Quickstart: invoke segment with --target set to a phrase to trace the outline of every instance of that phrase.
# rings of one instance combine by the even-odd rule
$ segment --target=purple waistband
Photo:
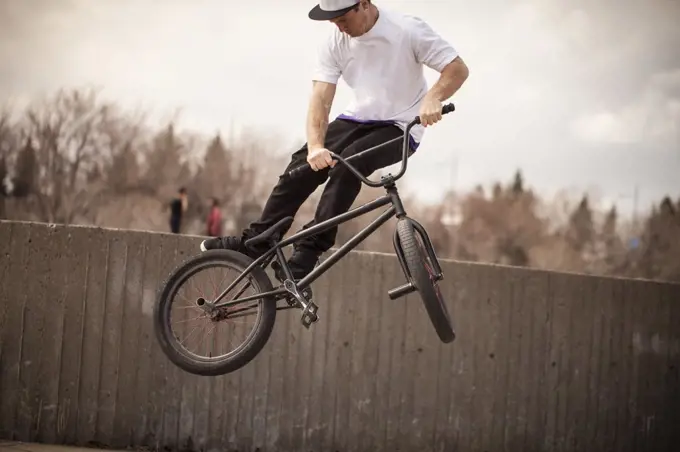
[[[341,114],[336,118],[364,124],[376,124],[397,125],[397,121],[383,120],[368,120],[360,119],[349,116]],[[413,152],[415,152],[419,146],[420,143],[416,142],[412,135],[409,134],[409,144]]]

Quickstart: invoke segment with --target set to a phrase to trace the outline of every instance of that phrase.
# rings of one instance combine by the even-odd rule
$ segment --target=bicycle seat
[[[294,221],[294,217],[289,216],[284,218],[280,220],[275,224],[256,236],[249,239],[245,241],[244,245],[247,247],[252,247],[267,242],[275,236],[279,231],[284,230],[290,227]]]

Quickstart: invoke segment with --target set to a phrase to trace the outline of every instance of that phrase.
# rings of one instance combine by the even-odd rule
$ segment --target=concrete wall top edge
[[[525,275],[560,276],[593,278],[607,280],[623,281],[674,287],[680,286],[680,283],[665,281],[651,280],[643,278],[634,278],[606,275],[594,275],[585,273],[565,271],[556,271],[545,269],[513,266],[504,264],[488,263],[439,258],[442,264],[452,264],[458,266],[467,266],[487,269],[504,270],[512,272],[518,276]],[[166,236],[174,236],[174,234],[167,232],[150,231],[134,229],[124,229],[87,225],[74,225],[29,221],[5,220],[0,219],[0,229],[14,225],[29,227],[42,228],[48,230],[66,229],[79,230],[97,230],[104,233],[108,232],[118,234],[146,234]],[[381,252],[356,250],[351,253],[362,255],[389,258],[396,258],[395,254]],[[205,237],[199,235],[183,234],[181,237],[198,241]]]

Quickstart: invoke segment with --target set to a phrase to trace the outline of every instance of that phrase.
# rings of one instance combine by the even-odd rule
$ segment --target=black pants
[[[170,226],[171,232],[177,234],[180,232],[180,228],[181,218],[177,217],[171,217],[169,222]]]
[[[295,216],[300,207],[319,186],[328,180],[323,192],[313,220],[302,227],[304,229],[345,212],[349,210],[361,190],[362,182],[341,163],[337,161],[334,168],[326,168],[315,172],[311,170],[293,179],[280,177],[265,205],[260,218],[243,231],[243,238],[250,238],[260,233],[284,217]],[[325,141],[326,148],[344,158],[403,135],[403,131],[395,125],[382,123],[363,124],[337,118],[329,124]],[[402,142],[398,141],[349,162],[366,178],[377,170],[401,161]],[[328,251],[335,243],[338,227],[332,228],[296,243],[295,248],[309,250],[319,254]],[[308,152],[307,143],[302,148],[294,153],[290,162],[285,171],[287,172],[306,163]]]

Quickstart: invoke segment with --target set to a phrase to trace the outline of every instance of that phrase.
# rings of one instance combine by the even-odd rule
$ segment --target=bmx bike
[[[418,292],[437,335],[442,342],[450,344],[455,338],[452,322],[438,286],[443,274],[428,234],[422,225],[407,215],[395,183],[406,171],[409,154],[409,134],[412,127],[421,121],[417,116],[405,129],[403,135],[356,154],[346,159],[334,153],[332,157],[344,165],[367,186],[385,188],[387,193],[372,201],[282,239],[281,232],[287,230],[293,222],[293,217],[284,218],[260,234],[246,241],[246,246],[268,246],[268,251],[256,259],[232,250],[209,250],[188,259],[173,270],[159,289],[153,312],[154,329],[162,351],[176,366],[189,373],[205,376],[216,376],[236,371],[250,362],[264,347],[271,335],[278,310],[296,308],[302,311],[301,324],[308,329],[318,318],[318,307],[312,300],[311,284],[366,238],[393,217],[398,218],[392,242],[407,283],[388,291],[389,298],[393,300],[413,292]],[[282,249],[298,241],[387,205],[390,207],[335,251],[301,280],[294,280]],[[233,321],[250,316],[255,316],[255,327],[246,334],[245,340],[233,350],[215,354],[214,349],[226,336],[215,335],[209,345],[210,351],[200,355],[187,349],[177,336],[172,330],[172,324],[177,323],[180,329],[195,320],[207,320],[213,331],[220,322]],[[186,304],[179,307],[178,319],[190,309],[199,316],[173,322],[172,306],[183,284],[198,272],[212,268],[233,269],[238,276],[223,290],[215,290],[213,296],[208,296],[200,290],[199,297],[185,297]],[[397,175],[386,174],[377,182],[365,177],[348,162],[399,140],[403,140],[401,168]],[[278,269],[276,279],[281,284],[275,289],[265,269],[270,265]],[[312,171],[308,163],[287,172],[283,177],[295,177],[305,171]],[[446,104],[441,113],[446,114],[455,110],[454,104]],[[244,285],[231,296],[227,297],[242,281]],[[254,295],[242,296],[247,289],[253,289]],[[281,306],[277,305],[280,300],[286,302]]]

